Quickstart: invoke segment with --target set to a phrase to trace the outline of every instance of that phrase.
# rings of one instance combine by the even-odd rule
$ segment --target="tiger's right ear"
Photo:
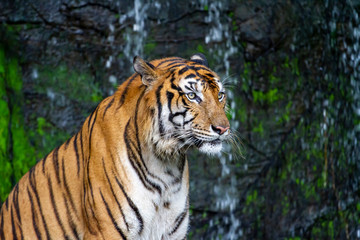
[[[152,64],[145,61],[141,58],[139,56],[135,56],[133,61],[133,65],[134,69],[137,73],[141,75],[143,84],[147,86],[149,86],[157,79],[157,75],[155,71],[155,66],[152,65]]]

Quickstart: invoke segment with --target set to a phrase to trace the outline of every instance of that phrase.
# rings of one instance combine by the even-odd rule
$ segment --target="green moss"
[[[264,135],[264,130],[262,122],[259,123],[259,124],[252,129],[253,132],[258,133],[262,136]]]
[[[259,103],[264,104],[264,103],[269,104],[271,104],[280,99],[281,97],[278,93],[278,89],[272,89],[265,93],[261,91],[253,90],[252,91],[253,99],[255,103]]]
[[[0,200],[4,201],[12,187],[35,163],[34,150],[28,140],[26,131],[24,127],[24,122],[22,110],[23,98],[21,90],[22,88],[22,82],[21,71],[17,59],[6,52],[6,48],[0,45],[0,167],[0,176],[2,176],[0,180]]]
[[[199,44],[198,43],[196,50],[197,48],[197,51],[201,53],[205,53],[205,51],[203,45]]]

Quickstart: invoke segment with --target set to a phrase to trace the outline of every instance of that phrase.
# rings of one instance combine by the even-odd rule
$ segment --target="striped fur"
[[[186,239],[189,219],[189,183],[188,162],[185,155],[190,146],[195,146],[205,153],[218,153],[221,149],[221,142],[226,139],[229,133],[229,123],[224,112],[226,98],[218,76],[206,66],[207,62],[203,55],[197,54],[189,60],[175,57],[156,60],[149,63],[137,57],[134,60],[135,74],[122,84],[114,95],[104,99],[85,121],[79,132],[36,164],[16,185],[1,208],[0,221],[0,239],[155,239]]]

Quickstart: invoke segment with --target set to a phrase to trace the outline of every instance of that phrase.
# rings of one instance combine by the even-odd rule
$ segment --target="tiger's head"
[[[155,150],[159,153],[163,153],[172,154],[185,151],[191,146],[195,146],[202,152],[209,154],[215,154],[220,152],[222,148],[222,142],[228,138],[230,133],[230,125],[225,113],[226,99],[225,89],[218,75],[208,68],[207,60],[203,54],[195,54],[189,61],[181,58],[168,58],[147,62],[139,57],[135,57],[133,64],[135,71],[141,76],[142,84],[146,86],[146,90],[144,96],[144,103],[142,116],[152,120],[149,123],[150,129],[146,135],[148,142],[154,146]]]

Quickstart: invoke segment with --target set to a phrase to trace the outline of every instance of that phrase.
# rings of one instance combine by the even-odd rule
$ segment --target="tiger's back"
[[[225,102],[222,84],[218,81],[219,77],[206,66],[206,60],[203,55],[193,55],[192,61],[179,58],[168,58],[146,62],[139,58],[134,59],[135,74],[122,84],[114,95],[104,99],[86,120],[78,133],[35,165],[16,185],[1,208],[0,239],[173,239],[182,239],[186,237],[189,215],[188,211],[189,203],[188,193],[189,189],[188,163],[186,157],[186,150],[193,145],[205,152],[215,153],[221,150],[221,143],[229,133],[229,125],[224,112]]]

